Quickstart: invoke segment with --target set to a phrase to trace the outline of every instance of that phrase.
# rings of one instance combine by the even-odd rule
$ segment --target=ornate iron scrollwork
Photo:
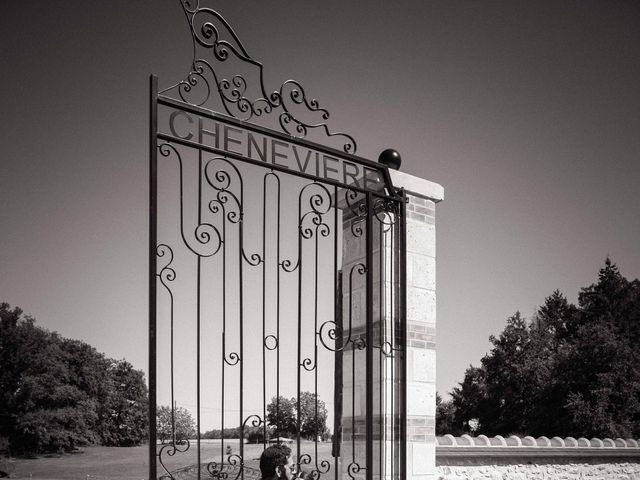
[[[186,440],[179,442],[172,440],[171,442],[163,444],[160,448],[157,455],[159,463],[166,474],[162,475],[160,479],[169,479],[174,480],[175,478],[172,472],[170,472],[168,468],[165,464],[166,457],[164,457],[165,454],[170,457],[174,456],[178,453],[183,453],[190,449],[190,444],[189,440]]]
[[[226,20],[201,0],[180,0],[192,35],[194,57],[187,78],[157,94],[157,80],[152,80],[152,167],[161,162],[165,195],[160,203],[164,217],[160,227],[165,243],[153,241],[153,300],[166,314],[170,376],[170,402],[174,413],[179,400],[189,401],[194,392],[183,393],[175,386],[182,383],[175,371],[186,336],[195,348],[195,406],[199,434],[211,420],[210,410],[219,410],[214,415],[221,439],[214,461],[204,450],[199,437],[191,444],[178,440],[174,421],[170,439],[156,446],[155,436],[149,448],[157,460],[149,463],[154,479],[159,466],[165,479],[178,478],[174,467],[196,455],[198,476],[221,480],[245,480],[252,478],[253,450],[245,450],[244,439],[261,433],[264,449],[286,407],[283,399],[295,404],[295,456],[301,479],[320,480],[328,475],[355,480],[374,475],[373,463],[378,456],[380,478],[403,478],[394,462],[402,457],[402,391],[395,386],[404,379],[403,303],[399,300],[405,267],[398,249],[403,245],[404,208],[383,167],[332,149],[300,140],[319,134],[341,141],[344,153],[355,154],[356,144],[351,136],[328,129],[329,112],[308,96],[299,82],[288,79],[271,92],[265,86],[262,64],[252,58]],[[196,130],[182,137],[171,128],[172,117],[192,122],[197,116],[199,132],[218,138],[211,128],[247,129],[257,153],[229,149],[226,143],[195,141]],[[328,414],[319,397],[334,392],[333,444],[330,458],[316,434],[302,445],[303,413],[317,422]],[[275,162],[275,149],[272,162],[266,161],[268,136],[290,143],[299,169]],[[157,191],[150,212],[155,238],[158,234]],[[238,454],[232,451],[229,430],[239,428]],[[265,128],[230,119],[261,120]],[[191,335],[173,336],[185,328],[195,330],[195,342]],[[154,171],[151,186],[158,188],[158,171]],[[375,381],[379,381],[377,404],[373,401]],[[290,401],[284,395],[295,388],[295,397]],[[374,451],[374,437],[379,437],[379,452]],[[276,403],[274,411],[268,401],[272,393]],[[158,304],[156,287],[165,298]],[[194,380],[183,382],[191,389]]]
[[[246,121],[270,114],[278,114],[278,124],[285,133],[296,138],[306,138],[311,130],[318,130],[328,137],[341,137],[341,147],[346,153],[355,154],[357,146],[353,136],[343,132],[333,132],[328,128],[329,110],[321,108],[317,99],[309,99],[303,87],[298,81],[290,79],[283,82],[276,90],[268,93],[264,83],[263,64],[252,58],[233,29],[220,13],[209,7],[201,6],[200,0],[180,0],[191,32],[193,44],[193,59],[191,69],[184,79],[159,93],[177,95],[183,101],[189,104],[209,108],[211,104],[221,105],[227,115]],[[222,73],[220,66],[229,66],[234,62],[239,62],[231,74]],[[251,84],[245,70],[252,71],[256,81]],[[316,117],[317,121],[306,120],[309,116]]]

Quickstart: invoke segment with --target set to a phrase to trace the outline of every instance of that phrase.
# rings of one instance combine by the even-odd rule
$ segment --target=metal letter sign
[[[156,77],[151,76],[150,125],[149,356],[150,422],[149,474],[152,479],[216,478],[233,480],[260,477],[258,460],[264,449],[275,442],[289,445],[299,478],[405,479],[405,377],[406,365],[404,192],[394,189],[385,166],[355,156],[356,142],[348,134],[331,132],[327,124],[329,115],[296,81],[288,80],[270,94],[264,88],[263,65],[252,58],[220,13],[193,1],[181,1],[193,37],[194,59],[186,79],[159,92]]]

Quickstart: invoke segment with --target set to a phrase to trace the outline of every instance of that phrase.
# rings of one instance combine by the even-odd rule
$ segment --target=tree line
[[[36,325],[35,318],[23,314],[19,307],[12,308],[8,303],[0,303],[0,450],[19,455],[69,451],[84,445],[127,446],[138,445],[148,440],[148,392],[142,371],[136,370],[127,361],[110,359],[85,342],[65,338]],[[159,440],[180,442],[197,436],[194,420],[188,410],[181,407],[158,406],[157,431]],[[301,392],[300,404],[301,434],[304,438],[328,437],[326,404],[311,392]],[[297,436],[296,399],[274,398],[267,407],[267,440],[273,436]],[[265,427],[246,425],[242,436],[251,442],[263,442]],[[225,428],[224,438],[240,438],[240,427]],[[202,434],[200,438],[222,438],[222,430],[212,430]]]
[[[266,429],[263,424],[259,426],[247,425],[242,433],[240,427],[220,429],[215,429],[205,432],[201,437],[207,439],[238,439],[242,436],[250,443],[260,443],[271,438],[286,437],[295,439],[298,435],[302,438],[314,440],[320,437],[326,441],[330,436],[327,424],[327,411],[325,402],[312,392],[304,391],[300,393],[300,428],[298,432],[297,412],[298,402],[296,397],[288,398],[283,396],[273,397],[266,407]]]
[[[490,336],[492,348],[477,367],[471,366],[466,370],[463,381],[451,391],[451,400],[443,401],[438,395],[436,426],[437,434],[459,434],[511,435],[636,438],[640,435],[640,281],[624,279],[616,265],[607,259],[599,273],[597,282],[580,290],[577,305],[573,305],[557,290],[548,297],[529,322],[518,312],[508,318],[504,329],[498,337]]]
[[[127,361],[111,359],[84,342],[65,338],[36,325],[32,317],[23,315],[21,308],[12,308],[6,303],[0,303],[0,448],[15,454],[28,454],[52,451],[68,451],[83,445],[98,444],[109,446],[128,446],[137,445],[146,440],[148,433],[148,392],[142,371],[136,370]]]

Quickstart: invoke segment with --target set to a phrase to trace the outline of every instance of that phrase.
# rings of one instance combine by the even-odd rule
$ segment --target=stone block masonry
[[[435,437],[436,323],[436,270],[435,265],[436,251],[435,208],[437,203],[443,199],[443,190],[440,185],[397,171],[390,171],[394,186],[404,188],[407,194],[406,243],[407,276],[406,280],[407,344],[407,480],[435,480],[437,476],[435,457],[436,442]]]
[[[398,321],[406,321],[407,332],[406,345],[406,439],[406,480],[435,480],[437,476],[435,446],[436,316],[436,270],[435,204],[443,199],[443,188],[437,184],[396,171],[389,171],[395,188],[404,188],[407,196],[406,215],[406,316]],[[343,288],[343,317],[349,320],[351,339],[365,337],[365,276],[356,268],[363,262],[365,254],[364,237],[353,227],[348,210],[343,218],[343,282],[350,282],[348,290]],[[393,331],[403,325],[388,324],[384,321],[393,317],[390,313],[396,304],[386,301],[393,298],[391,293],[397,285],[390,273],[396,270],[386,262],[394,256],[391,247],[385,243],[382,250],[374,250],[373,307],[373,330],[374,344],[383,339],[395,339]],[[374,451],[379,452],[387,448],[377,443],[386,431],[387,438],[397,438],[400,428],[395,419],[394,403],[389,403],[390,392],[402,386],[398,376],[400,365],[394,358],[388,358],[373,372],[384,380],[373,391],[375,405],[384,405],[383,414],[373,416],[373,430]],[[365,377],[345,368],[344,381],[344,398],[353,400],[353,405],[345,402],[342,434],[346,449],[357,451],[357,458],[361,458],[366,434],[364,408]],[[357,343],[353,342],[344,352],[343,365],[360,365],[364,357],[358,350]],[[399,452],[392,452],[382,462],[387,462],[386,466],[381,465],[377,471],[394,472]],[[372,234],[376,246],[383,232],[374,227]],[[353,478],[362,478],[365,471],[359,470]],[[392,474],[386,473],[383,478],[391,478]]]

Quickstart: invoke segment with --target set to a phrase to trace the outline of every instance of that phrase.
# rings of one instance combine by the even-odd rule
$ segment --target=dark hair
[[[283,467],[287,464],[288,458],[291,454],[291,450],[288,446],[280,444],[276,444],[265,449],[260,457],[260,468],[263,479],[268,479],[276,476],[276,467],[279,466]]]

